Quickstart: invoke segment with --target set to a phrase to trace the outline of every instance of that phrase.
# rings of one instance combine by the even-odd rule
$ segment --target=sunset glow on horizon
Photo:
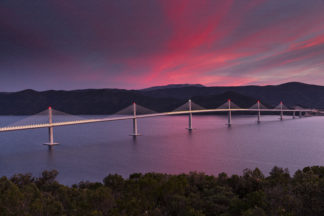
[[[38,90],[57,89],[110,88],[139,89],[159,85],[183,83],[200,84],[210,86],[267,85],[296,81],[324,85],[324,0],[246,0],[209,0],[193,1],[164,0],[114,1],[98,0],[94,1],[82,0],[48,0],[38,1],[16,0],[5,0],[0,2],[0,91],[14,91],[30,88]]]

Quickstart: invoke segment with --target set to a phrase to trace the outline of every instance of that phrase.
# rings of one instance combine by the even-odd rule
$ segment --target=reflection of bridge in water
[[[94,123],[125,120],[132,120],[133,124],[133,132],[131,135],[135,137],[139,135],[137,125],[137,119],[144,118],[148,118],[161,116],[180,115],[188,114],[188,130],[192,131],[192,115],[196,113],[207,113],[226,112],[228,116],[228,120],[227,124],[229,128],[232,124],[232,112],[252,112],[257,113],[257,123],[261,123],[261,113],[280,113],[280,120],[283,120],[284,113],[288,113],[295,119],[297,113],[301,119],[302,115],[311,114],[315,114],[322,113],[315,109],[306,109],[301,107],[287,108],[282,102],[276,107],[271,109],[266,107],[258,101],[256,104],[249,108],[241,108],[229,100],[218,108],[214,109],[206,109],[194,103],[190,100],[173,111],[169,112],[156,113],[153,111],[138,105],[136,103],[116,113],[118,116],[113,116],[97,119],[84,119],[78,116],[74,116],[69,114],[54,110],[50,106],[49,109],[4,127],[0,127],[0,132],[4,132],[33,129],[44,128],[49,128],[49,142],[44,144],[50,147],[59,144],[54,142],[53,129],[55,127],[59,127],[73,125]],[[61,116],[73,116],[72,120],[54,122],[53,118],[54,114]],[[44,120],[44,116],[46,122],[39,123],[39,118]],[[127,115],[125,116],[120,116],[121,115]]]

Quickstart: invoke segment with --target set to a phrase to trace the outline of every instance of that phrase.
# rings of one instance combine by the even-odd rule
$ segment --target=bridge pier
[[[280,119],[282,122],[283,118],[283,102],[280,102],[280,111],[281,109],[280,114]]]
[[[49,130],[48,129],[49,133],[49,141],[48,143],[44,143],[44,145],[47,145],[49,149],[50,150],[51,150],[53,146],[57,145],[59,144],[54,142],[53,126],[51,126],[48,128]],[[51,125],[53,122],[52,112],[52,108],[50,107],[48,108],[49,118],[49,124]]]
[[[259,124],[261,121],[261,115],[260,106],[260,102],[258,99],[257,104],[258,110],[258,114],[257,123]]]
[[[302,118],[302,113],[303,112],[299,111],[299,118]]]
[[[231,101],[232,100],[228,99],[228,110],[229,108],[228,115],[228,125],[227,123],[228,127],[231,127],[232,122],[231,107]]]
[[[192,127],[192,111],[191,113],[192,109],[192,104],[190,98],[188,102],[189,112],[189,117],[188,128],[187,128],[190,132],[193,128]]]
[[[137,121],[136,114],[136,104],[134,101],[133,106],[133,116],[134,114],[133,121],[133,133],[130,135],[134,137],[141,135],[138,133]]]
[[[293,111],[293,118],[294,120],[296,116],[296,112],[294,111]]]

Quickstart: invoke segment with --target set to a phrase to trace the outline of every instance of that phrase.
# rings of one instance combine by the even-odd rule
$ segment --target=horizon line
[[[172,83],[163,85],[159,85],[141,88],[138,89],[130,88],[131,89],[114,87],[110,88],[109,87],[105,88],[94,88],[88,87],[90,88],[68,89],[44,89],[42,90],[29,88],[13,91],[1,91],[0,89],[0,93],[14,93],[26,91],[30,90],[33,91],[37,92],[56,91],[69,91],[90,90],[101,90],[106,89],[117,90],[138,91],[142,91],[147,89],[156,88],[161,88],[170,86],[170,88],[172,88],[171,86],[175,86],[179,85],[179,87],[173,87],[175,88],[190,87],[211,88],[215,87],[218,88],[222,88],[243,87],[247,87],[251,86],[258,87],[275,86],[279,86],[287,84],[293,84],[291,83],[316,86],[320,86],[324,87],[324,85],[305,83],[307,82],[290,81],[292,82],[285,82],[278,84],[269,84],[261,85],[263,84],[256,85],[258,84],[244,85],[219,85],[209,86],[197,83]],[[180,86],[183,85],[182,87]]]

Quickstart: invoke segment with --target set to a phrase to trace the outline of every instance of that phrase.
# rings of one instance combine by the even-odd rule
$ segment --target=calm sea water
[[[317,165],[324,165],[324,117],[312,117],[292,120],[288,115],[284,121],[279,121],[279,116],[263,116],[261,124],[256,124],[256,116],[233,116],[233,127],[227,129],[225,116],[194,116],[193,121],[194,130],[190,134],[186,129],[188,121],[188,116],[158,117],[138,120],[139,131],[142,135],[134,139],[129,135],[133,129],[131,120],[54,128],[54,139],[61,144],[49,152],[47,147],[42,145],[48,139],[47,129],[41,129],[0,133],[0,176],[11,176],[16,173],[31,173],[37,176],[44,170],[58,169],[59,173],[58,179],[61,183],[68,184],[78,183],[82,180],[100,181],[110,173],[117,173],[125,177],[134,172],[158,172],[174,174],[198,171],[216,175],[221,172],[225,172],[229,174],[241,174],[243,169],[259,167],[266,175],[274,165],[290,169],[291,173],[306,166]],[[15,121],[22,117],[0,116],[0,125]]]

